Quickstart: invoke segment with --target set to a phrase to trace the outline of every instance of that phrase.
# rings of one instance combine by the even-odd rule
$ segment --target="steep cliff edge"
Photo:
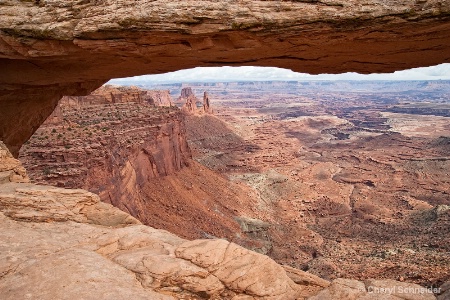
[[[68,188],[83,188],[98,194],[103,202],[110,203],[137,218],[145,224],[164,229],[186,238],[197,238],[214,236],[227,238],[253,249],[261,246],[257,242],[246,239],[234,217],[239,216],[252,216],[253,201],[244,188],[230,182],[218,174],[191,160],[191,153],[186,140],[185,117],[178,108],[167,106],[155,106],[156,103],[172,103],[168,91],[150,91],[136,88],[108,87],[100,88],[88,96],[64,97],[59,103],[55,111],[22,148],[20,157],[27,169],[33,182]]]
[[[354,280],[338,279],[331,283],[311,274],[285,266],[280,266],[268,257],[248,250],[222,239],[197,240],[189,241],[165,231],[142,225],[138,220],[110,205],[99,201],[98,195],[79,189],[67,189],[16,182],[26,180],[26,174],[21,174],[19,179],[13,176],[0,183],[0,293],[3,299],[79,299],[201,299],[250,300],[331,299],[373,299],[373,290],[390,291],[376,295],[377,299],[406,299],[429,300],[436,299],[431,292],[417,285],[389,280],[370,280],[363,282]],[[0,169],[11,174],[22,173],[21,163],[14,159],[5,146],[0,141]],[[449,293],[445,292],[438,299],[446,299]],[[442,291],[447,291],[449,283],[442,286]]]
[[[133,186],[127,186],[130,191],[149,179],[172,174],[188,164],[190,153],[185,137],[184,119],[177,108],[166,106],[156,106],[153,96],[165,93],[169,96],[166,100],[160,98],[157,100],[171,105],[171,98],[167,91],[149,91],[131,88],[102,87],[90,95],[64,97],[37,133],[24,147],[24,155],[34,159],[26,159],[26,165],[35,181],[48,183],[69,188],[98,186],[98,194],[108,189],[111,184],[117,187],[112,181],[103,180],[117,177],[128,183],[129,175],[134,177]],[[48,168],[44,170],[34,163],[39,161]],[[140,172],[135,170],[138,165]]]
[[[415,1],[411,0],[389,1],[374,0],[328,1],[163,1],[144,0],[140,1],[13,1],[0,2],[0,63],[2,70],[0,77],[0,137],[16,156],[19,149],[51,112],[61,96],[87,94],[111,78],[153,73],[160,73],[198,66],[239,65],[278,66],[309,73],[368,72],[387,72],[414,67],[433,65],[449,61],[450,37],[450,5],[448,0]]]

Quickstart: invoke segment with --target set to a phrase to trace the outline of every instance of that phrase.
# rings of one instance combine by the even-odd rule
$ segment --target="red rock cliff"
[[[108,87],[100,89],[87,97],[64,97],[55,111],[22,148],[20,158],[28,169],[31,179],[35,182],[70,188],[83,188],[100,195],[102,201],[110,203],[134,216],[146,224],[175,232],[184,237],[195,238],[212,236],[227,237],[245,245],[239,225],[234,219],[237,212],[250,213],[253,203],[239,186],[230,186],[230,182],[190,159],[191,153],[186,141],[185,116],[178,108],[151,105],[148,101],[143,101],[143,91],[136,88],[128,89]],[[168,95],[167,91],[146,91],[146,95],[157,96],[159,103],[165,103]],[[121,99],[114,103],[112,99]]]
[[[183,116],[177,108],[154,106],[156,97],[156,104],[171,103],[170,98],[164,98],[169,91],[145,91],[134,88],[123,88],[103,87],[88,96],[79,96],[63,97],[53,114],[48,118],[41,131],[31,139],[22,152],[22,156],[29,171],[35,181],[71,188],[82,187],[94,190],[101,195],[102,200],[113,203],[121,202],[119,198],[135,192],[140,185],[152,178],[171,174],[187,165],[190,153],[186,140]],[[47,165],[43,171],[40,166],[33,164],[33,161]]]

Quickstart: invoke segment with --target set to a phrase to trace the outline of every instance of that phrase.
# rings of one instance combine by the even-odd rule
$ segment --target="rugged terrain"
[[[449,62],[450,37],[450,0],[382,0],[264,1],[169,1],[155,0],[96,1],[54,0],[26,1],[6,0],[0,2],[0,98],[2,109],[0,113],[0,137],[17,157],[20,147],[49,115],[62,95],[87,95],[111,78],[160,73],[199,66],[240,65],[277,66],[308,73],[373,72],[379,73]]]
[[[159,73],[196,66],[225,65],[257,65],[285,67],[312,73],[359,71],[364,73],[390,71],[449,62],[449,0],[351,1],[115,1],[23,1],[7,0],[0,3],[0,138],[16,158],[19,150],[53,111],[61,97],[87,95],[111,78],[149,73]],[[189,254],[183,254],[185,247],[172,241],[161,247],[145,237],[134,239],[132,235],[141,229],[130,225],[131,238],[120,239],[121,232],[112,227],[136,222],[118,211],[99,203],[97,198],[90,193],[87,201],[77,192],[51,188],[49,197],[41,186],[7,183],[27,177],[2,145],[1,183],[1,210],[2,242],[0,283],[1,295],[8,299],[27,298],[55,299],[85,296],[94,299],[124,295],[131,298],[158,298],[154,291],[182,298],[206,297],[215,293],[194,283],[209,277],[212,273],[221,283],[216,285],[220,297],[239,299],[266,298],[290,299],[296,297],[297,289],[278,267],[264,257],[263,262],[251,259],[248,265],[269,266],[260,272],[270,277],[261,279],[245,269],[233,266],[223,273],[222,263],[240,262],[240,256],[227,260],[223,252],[198,253],[211,248],[202,244]],[[368,292],[370,287],[401,286],[399,282],[336,280],[315,298],[374,298]],[[168,257],[153,258],[158,261],[170,262],[156,271],[147,269],[154,265],[149,253],[163,248]],[[146,247],[142,256],[132,253],[132,259],[116,259],[124,263],[119,266],[113,256]],[[92,216],[88,209],[80,211],[86,202],[99,214]],[[418,298],[413,295],[397,295],[384,298]],[[98,239],[111,233],[114,237],[104,243]],[[185,258],[199,265],[185,267]],[[184,258],[173,267],[170,263],[174,258]],[[441,147],[446,147],[446,139],[435,141]],[[410,120],[396,122],[403,129]],[[302,278],[293,276],[302,285],[308,285]],[[260,286],[253,281],[269,283],[257,291]],[[58,269],[52,265],[54,261],[62,262]],[[448,299],[448,291],[441,295],[440,299]],[[237,252],[254,254],[238,247]],[[193,269],[199,277],[184,271]],[[107,251],[94,252],[106,246]],[[161,275],[157,271],[171,269]],[[198,262],[203,257],[207,262]]]
[[[0,142],[0,237],[0,294],[3,299],[121,299],[125,298],[138,299],[300,299],[313,295],[331,284],[327,281],[302,271],[282,267],[264,255],[255,253],[223,240],[201,240],[187,241],[168,232],[141,225],[139,221],[109,204],[101,202],[97,195],[80,189],[65,189],[27,183],[28,179],[20,162],[14,159],[4,145]],[[354,294],[368,294],[354,288]]]
[[[80,189],[65,189],[28,183],[28,178],[19,161],[13,158],[4,144],[0,142],[0,263],[0,294],[3,299],[117,299],[121,298],[144,299],[219,299],[241,300],[338,299],[408,299],[429,300],[436,299],[432,291],[417,285],[390,280],[366,280],[336,279],[331,283],[309,273],[286,266],[280,266],[266,256],[245,249],[223,239],[196,240],[188,241],[168,232],[141,225],[139,221],[111,205],[101,202],[97,195]],[[447,282],[439,291],[439,300],[447,299],[450,286]]]
[[[87,167],[93,161],[105,169],[90,166],[84,172],[77,155],[69,155],[73,148],[59,147],[55,129],[62,130],[52,115],[23,148],[21,158],[31,171],[30,176],[34,181],[85,188],[99,193],[102,200],[111,203],[148,224],[188,238],[221,237],[270,256],[278,262],[316,274],[329,280],[344,277],[365,280],[372,278],[385,278],[417,283],[435,288],[447,280],[450,267],[448,259],[449,247],[450,203],[448,174],[449,128],[448,120],[440,116],[396,114],[388,111],[403,105],[418,96],[415,92],[405,93],[411,83],[397,84],[394,94],[369,91],[371,82],[366,84],[364,92],[352,93],[329,87],[330,91],[319,95],[316,86],[303,89],[304,96],[298,96],[282,83],[248,84],[220,91],[224,85],[209,86],[215,93],[213,103],[218,116],[207,114],[182,114],[175,108],[141,105],[133,98],[126,104],[92,105],[91,100],[80,106],[65,108],[67,100],[63,99],[57,111],[65,122],[72,124],[88,119],[101,129],[105,126],[110,129],[97,131],[93,140],[87,136],[80,139],[86,142],[81,148],[92,149],[83,156]],[[167,174],[159,173],[140,181],[133,178],[146,172],[146,164],[135,158],[137,151],[116,150],[120,143],[110,137],[109,131],[120,137],[120,128],[130,126],[125,120],[138,124],[145,123],[158,127],[164,122],[171,123],[173,113],[184,121],[179,139],[188,141],[190,150],[196,161],[185,159],[187,163]],[[145,147],[155,136],[142,136],[142,130],[149,132],[148,128],[139,126],[140,130],[127,131],[131,149]],[[441,88],[432,87],[428,98],[438,102],[448,93],[444,83]],[[413,127],[423,123],[420,118],[431,118],[433,124],[432,133],[427,126]],[[157,165],[160,158],[170,160],[178,154],[151,158]],[[131,117],[136,108],[143,112],[138,119]],[[53,165],[72,170],[66,173],[53,169]],[[146,144],[133,139],[134,134],[146,139]],[[90,143],[98,143],[98,139],[102,142],[93,150]],[[99,110],[110,117],[96,116]],[[416,128],[409,131],[400,131],[401,128]],[[120,109],[121,115],[109,114]],[[396,97],[399,92],[403,95],[401,101]],[[116,153],[121,153],[122,161],[118,160]],[[189,88],[189,94],[184,101],[194,94]],[[273,94],[267,92],[273,84]],[[199,86],[197,90],[204,90],[207,86]],[[54,157],[65,157],[57,162]]]
[[[380,90],[381,83],[328,83],[312,82],[308,88],[305,84],[275,83],[251,83],[199,84],[194,90],[208,89],[215,92],[217,117],[187,117],[187,136],[194,158],[210,168],[227,175],[231,180],[244,183],[255,191],[258,199],[258,217],[269,225],[266,234],[272,245],[269,255],[276,260],[330,279],[342,276],[357,278],[380,277],[398,279],[436,286],[447,280],[450,269],[449,253],[450,189],[449,173],[450,119],[440,116],[449,112],[448,98],[450,91],[448,82],[422,84],[418,91],[416,82],[390,83],[385,90]],[[415,115],[390,112],[406,106]],[[441,106],[441,111],[426,110],[425,116],[422,107],[432,107]],[[297,88],[302,88],[302,94],[296,96]],[[179,87],[166,85],[174,90]]]
[[[185,134],[184,116],[178,108],[171,106],[172,100],[167,91],[150,91],[133,88],[104,87],[96,91],[91,95],[83,97],[63,97],[56,110],[38,130],[22,149],[20,158],[28,169],[33,182],[68,188],[83,188],[98,194],[101,200],[111,204],[129,213],[146,224],[168,230],[184,237],[195,238],[214,236],[226,237],[232,240],[246,240],[239,237],[240,227],[233,217],[251,213],[252,201],[243,189],[192,160]],[[170,106],[159,106],[154,103],[164,103]]]

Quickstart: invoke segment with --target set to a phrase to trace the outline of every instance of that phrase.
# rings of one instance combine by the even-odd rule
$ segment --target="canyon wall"
[[[33,182],[68,188],[84,188],[99,195],[102,201],[110,203],[137,218],[145,224],[170,231],[186,238],[214,237],[224,237],[251,248],[259,248],[258,241],[248,240],[233,217],[241,215],[251,215],[253,203],[246,191],[191,159],[191,153],[186,140],[185,114],[173,106],[155,106],[161,103],[172,104],[168,91],[153,91],[130,88],[106,86],[95,91],[89,96],[63,97],[54,112],[21,149],[20,157],[28,171]]]
[[[49,183],[56,186],[71,188],[86,188],[100,194],[101,199],[123,208],[121,200],[139,198],[136,194],[141,186],[151,179],[172,174],[187,165],[190,157],[190,152],[185,136],[184,118],[178,109],[173,107],[154,106],[163,103],[172,104],[168,91],[147,91],[134,88],[125,88],[103,87],[88,96],[76,96],[64,97],[36,135],[24,147],[22,157],[35,182]]]
[[[0,75],[0,137],[16,156],[21,145],[26,141],[53,110],[62,95],[86,95],[111,78],[153,73],[160,73],[199,66],[240,65],[275,66],[311,73],[369,72],[385,72],[449,62],[450,34],[450,4],[448,0],[415,1],[411,0],[389,1],[374,0],[328,1],[149,1],[46,1],[8,1],[0,2],[0,63],[2,71]]]
[[[82,298],[87,299],[117,299],[121,298],[166,300],[185,299],[263,300],[334,299],[338,300],[374,298],[373,288],[396,291],[401,289],[402,293],[376,295],[377,299],[405,299],[432,300],[436,298],[431,291],[418,285],[391,280],[372,280],[360,281],[340,278],[330,282],[309,273],[286,266],[279,265],[268,257],[245,249],[224,239],[186,240],[168,232],[143,225],[133,217],[108,204],[101,202],[97,195],[81,189],[66,189],[48,186],[30,184],[20,162],[14,159],[4,144],[0,142],[0,251],[0,293],[5,300],[32,298],[45,300]],[[439,290],[443,293],[436,299],[442,300],[448,299],[450,282],[446,282]]]

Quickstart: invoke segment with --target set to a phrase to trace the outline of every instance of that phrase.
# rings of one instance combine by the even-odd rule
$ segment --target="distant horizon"
[[[179,85],[188,84],[193,84],[216,83],[229,83],[252,82],[262,82],[260,83],[269,82],[322,82],[326,81],[341,82],[394,82],[416,82],[433,81],[440,82],[450,81],[450,79],[411,79],[407,80],[403,79],[391,79],[393,80],[385,79],[369,79],[365,80],[357,79],[340,79],[336,80],[330,79],[317,79],[295,80],[246,80],[235,80],[209,81],[205,80],[199,81],[181,81],[167,82],[145,81],[133,81],[133,83],[138,85],[146,82],[153,83],[157,85],[170,85],[181,84]],[[110,80],[103,85],[121,85],[112,80]]]
[[[450,63],[434,66],[417,68],[390,73],[380,74],[382,73],[366,74],[353,73],[331,74],[325,74],[313,75],[295,72],[291,70],[272,67],[256,67],[252,66],[234,67],[227,66],[223,67],[200,67],[161,74],[155,74],[113,79],[107,82],[107,84],[125,85],[136,85],[144,83],[157,85],[155,84],[212,83],[230,82],[275,81],[289,81],[293,82],[310,81],[443,81],[450,80]]]

